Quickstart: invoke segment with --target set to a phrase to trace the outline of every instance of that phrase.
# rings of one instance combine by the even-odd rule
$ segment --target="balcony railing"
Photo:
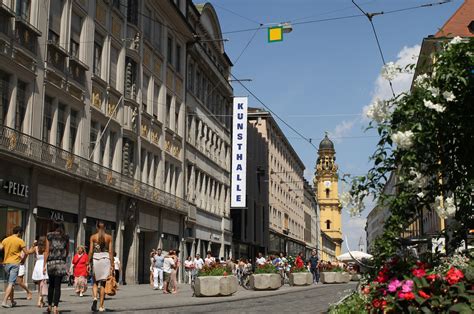
[[[102,185],[147,202],[151,202],[163,207],[169,208],[187,214],[189,205],[185,200],[117,172],[86,159],[22,133],[2,125],[0,125],[0,153],[2,153],[28,159],[30,161],[41,165],[47,168],[68,173],[86,180],[91,180]]]

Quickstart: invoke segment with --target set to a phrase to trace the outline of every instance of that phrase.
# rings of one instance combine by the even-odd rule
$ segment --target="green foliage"
[[[355,292],[349,296],[342,302],[339,304],[335,304],[329,307],[329,314],[353,314],[366,313],[366,307],[365,300],[361,296],[361,295]]]
[[[257,266],[254,273],[257,274],[263,274],[278,273],[278,271],[276,267],[273,264],[269,263],[265,263],[267,264],[259,265]]]
[[[232,271],[229,267],[220,265],[220,264],[215,263],[209,266],[205,265],[201,270],[200,269],[197,275],[198,277],[211,276],[223,276],[232,275]]]

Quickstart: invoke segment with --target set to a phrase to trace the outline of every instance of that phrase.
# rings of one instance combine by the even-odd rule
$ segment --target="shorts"
[[[8,284],[16,285],[15,284],[15,283],[17,279],[20,265],[18,264],[6,264],[4,268],[8,279]]]
[[[171,278],[171,273],[165,272],[163,272],[164,278],[164,282],[165,282],[169,283]]]
[[[19,266],[18,277],[23,277],[25,274],[25,265],[21,264]]]

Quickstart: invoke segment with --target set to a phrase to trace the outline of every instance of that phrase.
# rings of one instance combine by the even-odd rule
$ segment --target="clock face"
[[[324,181],[324,185],[327,189],[328,188],[331,186],[331,181]]]

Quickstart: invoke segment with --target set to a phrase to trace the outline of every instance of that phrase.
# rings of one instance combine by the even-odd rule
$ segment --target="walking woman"
[[[61,222],[54,222],[53,227],[53,231],[48,233],[46,237],[46,242],[44,256],[46,263],[43,268],[43,274],[47,274],[49,279],[48,296],[48,314],[52,311],[56,314],[60,312],[58,309],[61,293],[61,282],[63,277],[67,274],[66,259],[69,253],[69,237],[65,232],[64,224]]]
[[[47,296],[47,293],[44,292],[47,290],[47,283],[48,275],[43,273],[43,269],[45,264],[44,261],[44,256],[46,241],[46,236],[41,236],[34,247],[35,251],[35,259],[36,259],[32,276],[32,280],[36,283],[37,287],[38,295],[38,299],[37,306],[41,308],[44,307],[45,302],[44,301],[43,296]]]
[[[89,258],[85,250],[84,246],[79,245],[77,249],[77,253],[73,258],[72,263],[74,278],[75,293],[82,297],[84,293],[87,289],[87,282],[88,272],[87,267],[89,263]]]
[[[97,298],[99,285],[101,287],[100,292],[100,300],[99,311],[104,313],[105,309],[104,305],[105,291],[105,284],[108,276],[114,276],[112,237],[106,233],[105,223],[101,221],[97,221],[97,232],[90,237],[90,244],[89,263],[92,262],[93,276],[93,303],[91,309],[93,312],[97,311]]]

